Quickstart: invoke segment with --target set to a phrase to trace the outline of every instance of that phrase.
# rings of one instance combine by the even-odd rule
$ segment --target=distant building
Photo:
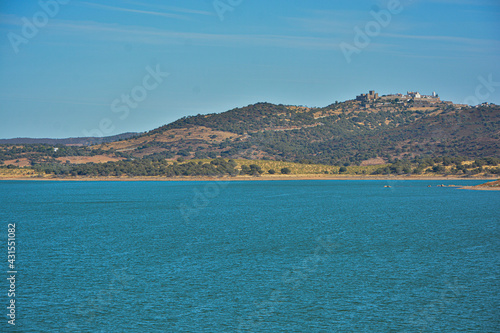
[[[420,93],[418,92],[414,92],[408,91],[407,94],[407,96],[413,98],[417,98],[417,99],[422,97]]]
[[[364,102],[372,101],[378,99],[379,97],[378,93],[374,93],[376,92],[372,90],[371,92],[370,90],[368,94],[362,94],[356,97],[356,100]]]
[[[407,94],[406,98],[417,99],[425,99],[429,101],[430,102],[434,101],[435,102],[439,102],[440,100],[437,93],[435,91],[431,94],[433,95],[422,95],[418,92],[414,92],[408,91]]]
[[[420,106],[420,104],[435,104],[441,102],[440,99],[435,91],[430,95],[423,95],[416,91],[408,91],[406,95],[400,94],[401,93],[384,95],[379,97],[379,94],[372,90],[367,94],[363,94],[356,96],[356,100],[363,102],[368,102],[377,100],[388,103],[393,101],[400,102],[406,102],[410,100],[414,100],[414,102],[418,102]]]
[[[403,96],[402,94],[398,93],[396,94],[390,94],[381,96],[380,98],[384,100],[393,100],[398,98],[402,98]]]

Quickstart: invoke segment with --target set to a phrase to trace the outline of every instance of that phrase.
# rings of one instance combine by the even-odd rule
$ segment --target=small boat
[[[387,185],[385,185],[384,188],[391,188],[391,186]]]

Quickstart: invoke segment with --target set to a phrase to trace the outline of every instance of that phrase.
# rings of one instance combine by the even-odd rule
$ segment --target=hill
[[[410,158],[421,156],[462,156],[473,158],[498,156],[500,139],[500,107],[495,105],[485,105],[478,107],[457,106],[449,102],[427,103],[410,101],[401,102],[374,101],[367,103],[356,101],[337,103],[321,108],[311,108],[260,103],[218,114],[200,115],[183,118],[132,139],[98,146],[97,148],[129,158],[155,157],[160,158],[213,158],[217,157],[232,158],[283,160],[298,162],[305,161],[332,165],[369,163],[384,163],[395,159]]]
[[[22,138],[4,139],[0,139],[0,144],[9,145],[32,144],[64,145],[73,146],[82,146],[99,144],[112,142],[127,139],[138,135],[138,133],[125,133],[106,137],[87,137],[65,138],[61,139],[41,138]]]
[[[20,141],[15,144],[0,145],[0,164],[7,166],[35,167],[40,171],[68,174],[75,173],[88,174],[89,170],[68,167],[77,164],[108,164],[107,169],[100,168],[97,173],[114,174],[117,168],[135,174],[133,170],[140,169],[142,173],[161,174],[167,165],[164,161],[213,159],[221,157],[225,159],[257,161],[281,161],[332,166],[379,166],[375,169],[369,168],[363,172],[391,173],[424,172],[435,167],[434,172],[444,172],[478,174],[496,166],[500,149],[500,106],[485,104],[475,107],[443,102],[438,99],[412,98],[402,98],[400,94],[371,99],[351,100],[317,108],[259,103],[219,113],[186,117],[143,134],[128,133],[106,139],[102,143],[89,146],[75,146],[75,141],[84,144],[89,138],[61,141],[25,144]],[[190,172],[214,172],[209,165],[201,171],[191,166]],[[153,167],[149,165],[151,161],[158,164]],[[237,172],[243,163],[238,162]],[[129,162],[136,163],[125,166]]]

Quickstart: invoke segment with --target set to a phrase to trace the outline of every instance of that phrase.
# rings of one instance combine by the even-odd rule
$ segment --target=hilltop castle
[[[423,95],[418,92],[408,91],[406,95],[398,94],[394,94],[384,95],[379,97],[379,94],[372,90],[367,94],[362,94],[356,97],[356,101],[367,102],[374,101],[379,99],[384,100],[394,100],[398,99],[401,101],[407,101],[412,100],[425,102],[429,102],[433,103],[440,102],[440,98],[439,98],[437,93],[433,91],[432,95]]]
[[[379,98],[379,97],[378,93],[374,93],[376,92],[372,90],[371,92],[370,90],[368,94],[362,94],[356,97],[356,100],[365,102],[369,101],[373,101]]]

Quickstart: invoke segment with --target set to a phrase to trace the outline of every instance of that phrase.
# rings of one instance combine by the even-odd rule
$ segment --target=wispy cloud
[[[211,33],[185,32],[166,30],[148,27],[113,24],[90,21],[77,21],[53,20],[49,28],[53,34],[71,36],[74,41],[78,35],[79,38],[115,42],[121,42],[160,45],[170,45],[174,44],[181,45],[188,41],[192,42],[193,44],[207,46],[223,46],[227,47],[240,46],[244,47],[249,46],[260,46],[281,47],[315,49],[337,49],[339,40],[332,38],[271,34],[225,34]]]
[[[226,33],[190,32],[176,31],[143,26],[87,21],[52,19],[46,29],[53,36],[63,36],[56,42],[74,45],[89,42],[93,43],[97,41],[157,45],[184,45],[189,41],[192,45],[223,47],[273,47],[290,48],[306,50],[329,50],[338,52],[340,42],[351,42],[354,37],[352,26],[346,26],[344,21],[340,22],[326,18],[285,18],[288,22],[286,32],[279,34],[248,34]],[[398,49],[407,51],[415,48],[412,43],[394,42],[390,40],[402,39],[428,42],[425,47],[432,51],[442,53],[443,47],[470,53],[488,52],[500,49],[500,41],[496,40],[439,35],[417,35],[385,32],[381,34],[379,39],[370,44],[370,51],[392,53]],[[171,15],[183,17],[183,15],[132,9],[82,2],[106,10],[119,10],[136,12],[140,14],[155,15]],[[0,24],[5,25],[1,29],[8,29],[8,25],[22,25],[21,19],[14,15],[0,15]],[[304,35],[304,31],[310,32],[315,29],[316,33]],[[54,38],[43,42],[54,43]],[[405,29],[395,29],[400,32]]]
[[[164,10],[174,12],[202,15],[209,16],[213,16],[217,15],[213,12],[206,11],[187,8],[176,7],[174,6],[154,5],[142,2],[132,1],[125,1],[125,3],[133,5],[145,7],[150,8],[154,8],[158,10]]]
[[[387,33],[382,35],[387,37],[407,39],[415,39],[420,40],[440,42],[453,43],[475,45],[480,45],[487,46],[485,45],[500,47],[500,41],[496,40],[475,38],[471,38],[451,36],[426,35],[419,35],[397,34],[393,34]]]
[[[351,33],[353,29],[351,24],[337,20],[321,18],[307,18],[285,17],[284,20],[288,22],[290,26],[295,27],[299,30],[314,33],[329,34],[327,35],[338,34],[344,34]]]
[[[445,3],[455,5],[460,5],[489,6],[494,6],[498,5],[498,4],[497,0],[418,0],[421,1],[426,2],[430,4],[435,3]]]
[[[87,7],[98,8],[104,10],[115,11],[126,12],[145,15],[159,16],[162,17],[180,19],[185,20],[189,20],[190,18],[189,16],[166,12],[143,10],[121,7],[105,5],[83,1],[83,2],[78,3]]]

